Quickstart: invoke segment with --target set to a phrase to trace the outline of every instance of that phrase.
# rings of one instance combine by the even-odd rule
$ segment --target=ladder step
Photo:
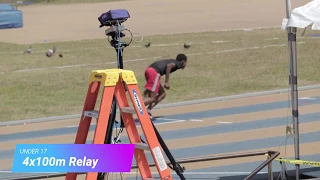
[[[87,117],[98,118],[99,114],[99,111],[93,110],[89,111],[84,111],[84,117]]]
[[[143,143],[135,143],[135,147],[136,149],[140,149],[150,151],[149,146],[147,144]]]
[[[122,112],[133,114],[136,113],[134,108],[132,107],[123,107],[122,109],[121,107]]]

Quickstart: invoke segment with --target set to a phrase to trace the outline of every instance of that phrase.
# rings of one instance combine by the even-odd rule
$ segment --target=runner
[[[169,89],[170,89],[169,81],[169,77],[170,73],[174,72],[179,69],[184,69],[187,63],[187,56],[184,54],[178,54],[176,58],[177,59],[174,59],[160,60],[153,63],[145,70],[145,75],[146,83],[145,87],[144,96],[145,97],[144,102],[147,107],[148,113],[151,119],[153,119],[151,112],[152,109],[161,101],[165,98],[166,94],[164,88]],[[162,76],[165,75],[165,79],[164,86],[161,85],[161,76]]]

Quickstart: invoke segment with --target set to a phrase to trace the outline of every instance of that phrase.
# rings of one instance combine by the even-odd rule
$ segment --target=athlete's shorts
[[[151,90],[150,91],[158,93],[161,83],[160,78],[161,80],[161,77],[159,73],[154,69],[150,67],[148,67],[145,71],[145,77],[147,84],[146,82],[145,89]]]

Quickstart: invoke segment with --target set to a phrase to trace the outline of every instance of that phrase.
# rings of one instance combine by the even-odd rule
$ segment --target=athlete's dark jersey
[[[153,63],[148,67],[150,67],[154,68],[161,76],[165,74],[166,74],[166,72],[167,64],[174,63],[175,65],[176,66],[172,68],[170,73],[171,73],[182,67],[181,62],[174,59],[170,59],[166,60],[160,60]]]

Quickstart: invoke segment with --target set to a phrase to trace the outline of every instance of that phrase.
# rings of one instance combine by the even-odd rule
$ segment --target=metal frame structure
[[[272,167],[271,162],[280,155],[280,152],[276,151],[254,151],[256,152],[240,153],[232,154],[218,155],[208,156],[189,158],[185,158],[177,160],[177,163],[183,164],[186,163],[192,163],[201,162],[218,160],[231,159],[246,157],[251,157],[255,156],[268,155],[267,157],[268,157],[266,161],[265,161],[248,175],[244,180],[248,180],[255,176],[255,175],[265,167],[268,166],[268,180],[273,180]],[[150,164],[149,167],[155,166],[155,164]],[[169,161],[168,164],[170,164]]]
[[[289,82],[291,90],[291,97],[292,113],[293,131],[294,144],[295,160],[300,160],[299,137],[299,121],[298,100],[298,89],[297,80],[298,82],[297,73],[297,48],[296,39],[297,27],[290,26],[286,28],[288,40],[288,49],[289,71]],[[286,17],[288,21],[291,17],[291,0],[285,0],[286,8]],[[299,164],[295,164],[296,173],[295,171],[296,180],[299,180],[302,174],[300,172],[300,166]]]
[[[298,160],[300,159],[299,144],[299,122],[298,101],[298,97],[297,80],[298,82],[297,75],[297,61],[296,40],[296,36],[297,28],[295,27],[288,27],[287,29],[288,45],[288,49],[289,71],[289,83],[291,87],[291,94],[292,114],[293,128],[294,130],[293,135],[294,141],[294,145],[295,159]],[[289,0],[285,0],[286,6],[286,13],[287,19],[290,19],[291,13],[291,1]],[[296,169],[296,180],[300,180],[300,166],[301,165],[297,164],[295,165]]]
[[[280,152],[276,151],[255,151],[253,152],[242,153],[230,154],[218,155],[206,156],[187,158],[178,159],[176,162],[181,164],[188,163],[192,163],[210,161],[218,160],[231,159],[257,156],[268,155],[266,161],[265,161],[259,166],[250,173],[244,180],[248,180],[252,178],[260,171],[265,167],[268,166],[268,180],[273,180],[272,161],[277,158],[280,154]],[[66,175],[66,173],[57,173],[59,174],[54,174],[38,176],[32,176],[20,178],[13,178],[7,180],[27,180],[40,179],[57,177],[61,177]],[[157,164],[153,163],[148,165],[150,166],[148,167],[153,167]],[[138,166],[133,166],[132,169],[134,169],[138,168]],[[172,163],[168,162],[166,163],[169,165]],[[85,173],[77,173],[80,174],[87,174]]]

